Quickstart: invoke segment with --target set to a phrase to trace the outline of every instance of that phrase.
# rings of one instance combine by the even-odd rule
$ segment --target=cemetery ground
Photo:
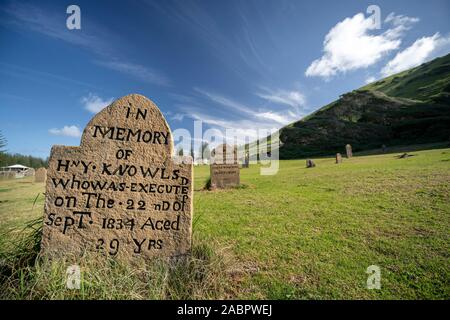
[[[258,164],[241,170],[241,187],[226,190],[208,191],[202,189],[209,176],[209,166],[195,167],[194,209],[193,214],[193,250],[190,258],[170,264],[156,260],[136,268],[113,261],[93,261],[87,258],[81,261],[82,281],[80,290],[65,289],[65,276],[68,263],[35,259],[38,249],[41,220],[37,220],[33,227],[20,231],[30,220],[42,218],[44,199],[44,183],[33,183],[32,178],[4,181],[0,181],[0,216],[1,250],[0,298],[21,299],[228,299],[450,299],[450,237],[450,148],[420,151],[410,151],[411,157],[399,159],[400,152],[377,155],[355,156],[335,165],[335,157],[314,159],[317,167],[305,169],[305,160],[292,160],[280,161],[280,170],[275,176],[260,176]],[[371,264],[381,267],[381,290],[368,290],[366,270]]]

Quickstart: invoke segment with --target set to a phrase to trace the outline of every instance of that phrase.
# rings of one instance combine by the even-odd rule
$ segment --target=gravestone
[[[249,158],[249,154],[247,153],[246,152],[242,166],[242,168],[249,168],[249,163],[250,159]]]
[[[240,182],[240,174],[239,165],[237,159],[237,150],[236,146],[231,146],[226,144],[222,144],[215,148],[213,153],[212,162],[210,166],[211,188],[213,189],[217,188],[221,189],[235,186],[239,186]]]
[[[350,144],[347,144],[346,147],[346,152],[347,158],[351,158],[352,156],[352,148]]]
[[[45,210],[41,254],[51,256],[80,256],[85,251],[93,251],[100,255],[113,257],[130,262],[153,257],[173,257],[187,254],[191,247],[193,179],[192,157],[173,157],[173,144],[171,132],[166,121],[157,106],[143,95],[131,94],[117,100],[94,116],[83,131],[80,147],[52,146],[47,173]]]
[[[39,183],[42,182],[46,182],[47,171],[46,168],[42,167],[35,171],[35,182]]]
[[[307,159],[306,162],[306,167],[308,168],[312,168],[316,166],[313,160],[309,159]]]
[[[342,157],[340,153],[337,153],[336,156],[336,164],[338,164],[342,163]]]

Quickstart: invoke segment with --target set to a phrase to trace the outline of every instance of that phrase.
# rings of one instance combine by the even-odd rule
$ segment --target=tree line
[[[29,167],[35,168],[43,167],[47,167],[48,159],[43,159],[38,157],[34,157],[29,155],[24,155],[16,153],[7,153],[6,150],[7,141],[0,131],[0,167],[4,167],[16,164],[20,164]]]

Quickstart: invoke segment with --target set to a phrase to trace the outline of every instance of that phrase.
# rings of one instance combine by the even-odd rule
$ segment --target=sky
[[[226,128],[234,130],[238,136],[254,139],[254,129],[278,129],[305,116],[336,99],[342,94],[389,75],[415,66],[450,52],[450,0],[413,1],[409,0],[369,1],[230,0],[224,1],[134,1],[0,1],[0,130],[8,142],[7,151],[47,158],[53,144],[78,146],[82,131],[94,114],[117,98],[132,93],[139,93],[151,99],[161,109],[173,132],[180,132],[184,129],[193,133],[195,121],[202,120],[202,130],[212,129],[224,133]],[[66,23],[71,14],[66,12],[68,6],[74,4],[80,8],[80,29],[68,29]],[[371,4],[379,7],[379,16],[371,9]],[[204,136],[196,140],[195,150],[202,139],[209,140]]]

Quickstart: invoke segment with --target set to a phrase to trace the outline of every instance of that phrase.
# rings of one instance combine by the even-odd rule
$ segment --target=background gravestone
[[[46,182],[47,171],[46,168],[41,167],[35,171],[35,182],[39,182],[38,183],[42,182]]]
[[[246,152],[243,160],[242,167],[243,168],[249,168],[249,164],[250,158],[248,151],[247,154]]]
[[[306,162],[306,167],[308,168],[312,168],[316,166],[313,160],[309,159],[307,159]]]
[[[120,259],[133,260],[158,256],[175,256],[187,254],[191,247],[192,211],[192,185],[193,169],[191,157],[172,158],[173,150],[172,136],[167,123],[157,106],[144,96],[133,94],[119,99],[95,115],[84,130],[79,147],[53,146],[48,164],[43,235],[41,246],[43,255],[81,255],[85,250]]]
[[[352,148],[350,144],[347,144],[346,147],[346,152],[347,158],[351,158],[352,156]]]
[[[336,164],[338,164],[342,163],[342,157],[340,153],[337,153],[336,156]]]
[[[213,152],[212,162],[210,166],[211,188],[224,188],[236,186],[240,185],[240,173],[239,166],[237,158],[237,150],[236,146],[229,146],[231,145],[222,144],[215,148]]]

